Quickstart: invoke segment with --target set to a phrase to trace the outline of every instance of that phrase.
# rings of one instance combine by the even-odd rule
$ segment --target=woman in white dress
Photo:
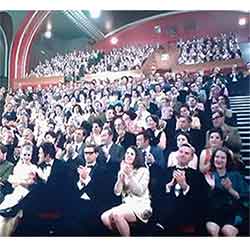
[[[118,232],[123,236],[131,236],[130,227],[131,223],[135,223],[139,220],[146,224],[152,213],[150,197],[148,186],[150,178],[148,168],[144,167],[142,153],[135,146],[131,146],[126,151],[124,159],[121,163],[120,167],[120,171],[118,173],[117,181],[114,187],[114,193],[118,196],[122,195],[122,204],[104,212],[101,217],[101,219],[105,226],[109,228],[112,232],[118,230]]]

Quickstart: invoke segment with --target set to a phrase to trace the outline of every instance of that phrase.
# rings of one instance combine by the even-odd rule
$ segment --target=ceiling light
[[[245,17],[241,17],[243,18],[239,18],[238,24],[241,26],[247,25],[246,24],[247,21]]]
[[[112,37],[110,41],[112,43],[110,44],[116,45],[118,41],[119,40],[115,37]]]
[[[169,55],[165,53],[166,54],[162,54],[161,57],[162,62],[163,61],[167,61],[169,59]]]
[[[89,12],[92,18],[99,18],[101,14],[101,11],[99,10],[90,10]]]
[[[111,31],[112,25],[112,24],[110,20],[106,21],[105,25],[105,29],[109,31],[110,29]]]
[[[49,31],[52,29],[52,25],[51,22],[48,22],[47,25],[46,30]]]
[[[44,33],[44,37],[48,39],[50,39],[52,36],[52,32],[51,31],[47,31]]]

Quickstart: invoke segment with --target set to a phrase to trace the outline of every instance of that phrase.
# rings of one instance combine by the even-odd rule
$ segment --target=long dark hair
[[[219,151],[224,152],[226,155],[226,170],[229,171],[233,170],[233,161],[232,156],[228,148],[224,147],[220,147],[216,149],[215,150],[212,154],[210,161],[211,165],[211,170],[214,171],[216,170],[215,163],[214,165],[215,157],[216,153]]]
[[[130,148],[133,149],[134,153],[135,151],[135,158],[133,163],[134,169],[139,169],[141,167],[145,167],[145,163],[142,151],[139,149],[134,145],[133,145],[129,147],[128,148],[126,151]],[[124,160],[125,158],[125,154],[123,158]]]

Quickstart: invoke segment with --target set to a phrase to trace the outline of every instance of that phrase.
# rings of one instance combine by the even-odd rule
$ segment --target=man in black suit
[[[190,141],[189,143],[193,145],[195,147],[197,155],[199,155],[201,151],[204,147],[205,143],[205,136],[202,130],[196,129],[191,128],[192,119],[191,116],[179,116],[179,126],[180,128],[176,130],[176,136],[180,131],[185,132],[189,135],[190,139]]]
[[[126,131],[126,125],[124,121],[121,117],[117,117],[114,121],[115,134],[113,140],[115,144],[120,145],[124,148],[125,152],[127,149],[127,148],[133,145],[136,145],[136,140],[135,135],[130,132]]]
[[[120,145],[115,144],[113,141],[113,134],[111,129],[107,127],[105,129],[104,127],[101,133],[101,144],[104,146],[101,146],[99,154],[98,161],[102,162],[104,161],[107,163],[116,163],[120,164],[125,152],[123,147]]]
[[[150,134],[148,130],[147,130],[137,134],[136,139],[136,143],[137,147],[141,149],[144,154],[145,158],[145,163],[146,165],[150,165],[155,164],[159,169],[159,167],[163,169],[167,166],[166,165],[164,157],[163,152],[159,146],[151,146],[150,143]]]
[[[152,194],[152,202],[154,214],[159,224],[168,232],[173,232],[181,226],[188,225],[193,225],[197,226],[204,222],[205,217],[208,206],[208,186],[204,177],[201,173],[188,167],[188,163],[192,160],[194,151],[193,147],[189,144],[184,144],[179,148],[177,156],[178,165],[174,167],[168,167],[163,174],[156,192]]]
[[[66,225],[67,227],[66,234],[79,235],[101,235],[103,227],[100,218],[101,213],[105,210],[113,206],[112,199],[116,199],[112,191],[113,187],[110,183],[107,177],[106,171],[104,166],[100,166],[101,164],[97,162],[98,150],[96,146],[92,144],[85,144],[84,151],[85,165],[80,165],[77,170],[72,173],[71,183],[68,188],[67,195],[70,198],[65,206],[67,206],[66,221],[67,221]],[[105,162],[101,163],[105,165]]]

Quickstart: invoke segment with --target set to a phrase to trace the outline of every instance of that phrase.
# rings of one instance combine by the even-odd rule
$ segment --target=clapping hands
[[[224,178],[221,180],[221,182],[222,186],[227,190],[233,189],[232,188],[232,183],[228,177]]]

